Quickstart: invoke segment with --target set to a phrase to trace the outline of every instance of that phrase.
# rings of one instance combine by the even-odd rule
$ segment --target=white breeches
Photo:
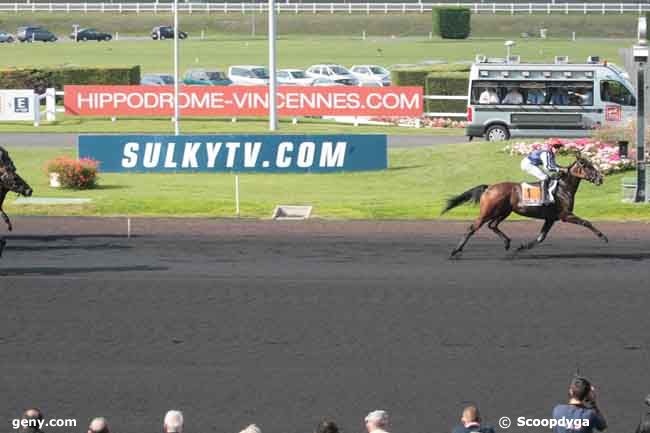
[[[524,158],[521,162],[521,169],[525,172],[533,176],[542,182],[550,177],[540,168],[531,163],[531,162],[528,158]]]

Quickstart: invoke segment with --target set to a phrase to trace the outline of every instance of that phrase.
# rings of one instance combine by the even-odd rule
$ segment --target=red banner
[[[422,87],[367,87],[345,86],[317,87],[281,86],[277,94],[278,111],[280,116],[394,116],[421,116],[423,111]],[[174,97],[173,86],[65,86],[64,106],[66,114],[84,116],[169,116],[173,114]],[[187,116],[222,116],[226,117],[247,116],[268,116],[268,86],[180,86],[179,105],[181,114]]]

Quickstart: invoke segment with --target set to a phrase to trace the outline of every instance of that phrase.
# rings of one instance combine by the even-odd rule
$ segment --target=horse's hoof
[[[603,242],[608,243],[609,243],[608,237],[605,235],[601,233],[600,237]]]
[[[516,251],[519,252],[525,250],[529,249],[527,248],[529,247],[525,244],[521,244],[517,249]]]
[[[504,246],[504,247],[507,252],[510,248],[510,241],[507,241]]]
[[[450,255],[448,259],[451,260],[456,260],[460,258],[461,252],[459,251],[453,251]]]

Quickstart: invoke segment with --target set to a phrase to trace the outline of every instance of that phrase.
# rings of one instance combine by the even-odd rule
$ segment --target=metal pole
[[[235,196],[236,212],[236,216],[240,218],[240,202],[239,175],[235,175]]]
[[[174,0],[174,75],[174,120],[175,136],[180,134],[179,95],[179,37],[178,14],[178,0]]]
[[[275,0],[268,0],[268,22],[269,54],[269,73],[270,77],[269,84],[269,131],[277,131],[277,99],[276,90],[277,86],[276,71],[276,31],[275,8]]]
[[[645,146],[645,63],[641,61],[638,65],[637,80],[637,189],[635,202],[645,202],[646,196],[645,188],[646,184]]]

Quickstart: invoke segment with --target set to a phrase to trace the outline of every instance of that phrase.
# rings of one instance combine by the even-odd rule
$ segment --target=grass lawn
[[[313,204],[316,216],[328,218],[369,219],[437,219],[445,199],[478,184],[525,178],[519,169],[519,159],[499,152],[503,143],[470,143],[410,149],[394,149],[389,152],[390,167],[387,171],[332,174],[246,174],[240,176],[242,217],[268,218],[276,204]],[[74,155],[75,150],[11,148],[7,146],[21,174],[34,188],[36,197],[74,197],[95,199],[92,205],[73,207],[67,206],[33,207],[15,206],[13,194],[8,197],[5,209],[9,214],[86,215],[194,216],[234,217],[234,175],[229,173],[209,174],[101,174],[100,188],[86,191],[60,190],[49,188],[43,166],[48,159],[64,154]],[[584,182],[578,194],[576,214],[592,219],[627,219],[650,220],[650,205],[621,204],[621,179],[630,173],[607,177],[604,185],[599,188]],[[473,218],[477,212],[476,207],[464,206],[448,214],[448,218]]]
[[[58,114],[61,119],[54,122],[42,122],[40,127],[36,128],[30,122],[0,122],[0,133],[117,133],[142,133],[173,134],[174,130],[173,123],[167,118],[123,118],[113,122],[105,118],[83,118]],[[288,134],[315,133],[343,133],[354,134],[373,133],[397,135],[435,135],[439,136],[464,135],[464,129],[454,128],[415,128],[375,125],[354,125],[316,119],[300,118],[295,126],[290,119],[281,119],[280,126],[277,133]],[[268,134],[268,120],[264,118],[241,118],[234,122],[230,119],[218,118],[182,118],[181,123],[181,133],[210,134],[263,133]]]
[[[504,39],[471,39],[456,41],[409,37],[405,38],[370,38],[364,41],[358,38],[301,35],[281,38],[278,43],[278,68],[294,67],[303,68],[315,63],[332,62],[350,66],[354,64],[379,64],[387,66],[435,59],[449,61],[472,61],[478,53],[493,56],[505,56]],[[141,65],[143,72],[172,72],[172,41],[132,40],[122,40],[108,43],[4,44],[0,47],[0,67],[53,66],[77,65],[84,66],[108,66]],[[181,75],[186,69],[198,67],[217,67],[225,70],[228,66],[238,64],[268,64],[267,41],[262,38],[256,39],[228,36],[202,40],[187,40],[182,43],[180,59]],[[604,40],[600,39],[572,41],[565,39],[519,39],[513,53],[521,55],[522,61],[553,61],[555,55],[568,55],[573,62],[581,62],[591,55],[600,55],[603,59],[619,62],[619,48],[632,46],[632,41],[623,39]]]

